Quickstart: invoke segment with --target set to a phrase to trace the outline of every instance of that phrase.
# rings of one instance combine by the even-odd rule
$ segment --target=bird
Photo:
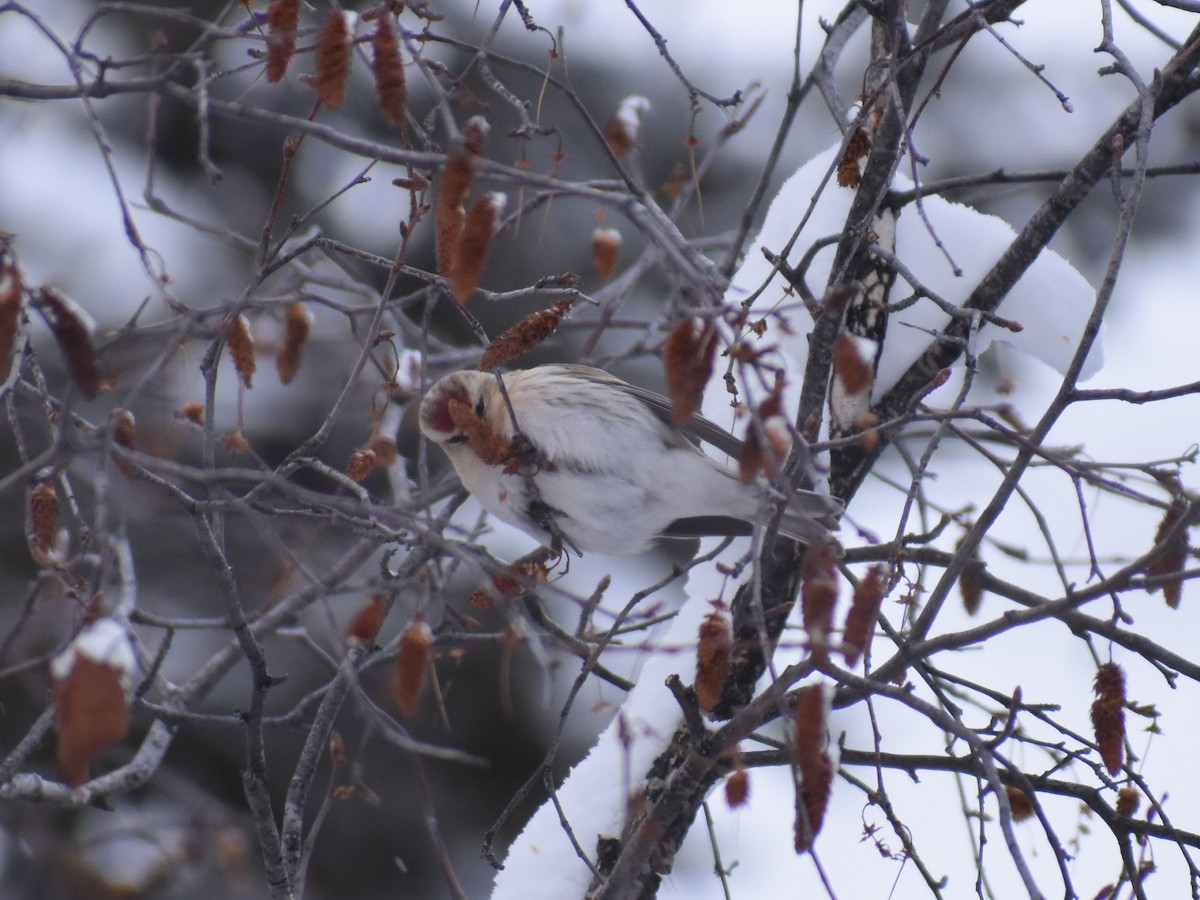
[[[617,556],[642,554],[659,539],[750,533],[762,507],[763,485],[743,483],[734,471],[702,452],[692,440],[702,440],[735,455],[741,442],[715,424],[695,416],[685,428],[674,424],[670,399],[628,383],[598,368],[554,363],[498,375],[469,369],[442,376],[426,393],[420,407],[421,432],[445,452],[467,491],[492,515],[520,529],[547,547]],[[816,491],[799,490],[789,493],[780,532],[808,544],[831,540],[842,504]]]

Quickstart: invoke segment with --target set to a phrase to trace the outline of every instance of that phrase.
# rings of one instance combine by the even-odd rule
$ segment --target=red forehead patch
[[[423,418],[428,429],[441,433],[450,434],[457,430],[449,411],[449,404],[452,399],[471,407],[471,397],[466,388],[460,384],[452,387],[446,385],[439,388],[433,401],[423,405]]]

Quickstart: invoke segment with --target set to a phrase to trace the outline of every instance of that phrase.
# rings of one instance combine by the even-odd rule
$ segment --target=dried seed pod
[[[347,631],[347,639],[349,643],[368,646],[374,643],[383,622],[387,608],[387,600],[384,595],[376,593],[371,596],[355,615]]]
[[[856,584],[850,609],[846,618],[843,636],[842,649],[847,667],[851,668],[855,667],[866,651],[870,643],[886,589],[885,568],[881,563],[871,567],[863,578]]]
[[[476,163],[476,156],[461,155],[448,158],[437,194],[435,204],[435,248],[437,271],[446,277],[452,271],[456,248],[462,233],[465,216],[463,205],[468,195]]]
[[[719,701],[730,673],[733,647],[732,629],[728,618],[720,612],[714,611],[706,616],[700,626],[697,650],[695,689],[698,704],[702,709],[709,710],[715,707]]]
[[[689,318],[679,322],[666,341],[663,358],[667,386],[673,402],[673,415],[676,423],[683,425],[689,422],[701,404],[704,390],[711,375],[717,346],[717,337],[715,328],[711,321]]]
[[[357,482],[361,482],[375,470],[386,468],[394,462],[399,454],[394,439],[377,433],[364,445],[351,454],[345,472],[348,477]]]
[[[850,394],[857,394],[871,387],[874,377],[871,361],[864,357],[863,348],[855,338],[845,333],[840,333],[835,339],[833,349],[833,365],[835,377],[840,380],[845,390]],[[868,341],[873,347],[875,342]]]
[[[134,416],[130,411],[117,407],[110,412],[109,421],[113,442],[119,446],[132,450],[136,445],[136,425]],[[127,478],[134,478],[133,472],[114,455],[114,463],[119,471]]]
[[[549,309],[541,310],[528,315],[492,341],[481,358],[477,368],[482,371],[491,371],[532,350],[554,333],[565,316],[572,309],[568,300],[556,300]]]
[[[984,594],[982,579],[982,566],[977,543],[969,557],[970,561],[962,570],[958,581],[959,589],[965,611],[972,616],[977,613],[981,605]],[[957,543],[960,549],[966,539],[966,535]]]
[[[1129,786],[1123,786],[1118,791],[1117,800],[1115,804],[1115,809],[1118,814],[1125,817],[1133,816],[1137,811],[1140,805],[1140,794],[1136,788]]]
[[[8,249],[7,242],[0,234],[0,388],[4,388],[19,367],[18,354],[20,350],[25,293],[20,272]]]
[[[1031,798],[1022,790],[1016,787],[1009,785],[1005,788],[1013,822],[1021,822],[1027,820],[1033,816],[1035,811]]]
[[[380,109],[389,123],[395,127],[404,123],[407,101],[406,80],[393,19],[390,12],[383,10],[378,17],[376,29],[372,37],[372,67]]]
[[[842,437],[855,433],[870,412],[871,389],[874,378],[874,365],[879,345],[876,341],[861,336],[842,333],[836,337],[833,347],[833,374],[829,389],[829,410],[831,434]]]
[[[342,9],[334,9],[327,18],[318,38],[316,50],[316,72],[313,82],[323,104],[332,108],[339,108],[344,101],[346,86],[349,77],[352,43],[352,34],[347,15]]]
[[[487,584],[481,586],[474,591],[469,600],[471,606],[478,609],[489,609],[494,607],[497,599],[504,601],[512,601],[531,591],[535,586],[546,581],[550,570],[542,559],[528,559],[524,561],[514,563],[506,569],[491,574]]]
[[[641,118],[650,108],[650,102],[644,96],[632,95],[621,101],[616,112],[606,128],[606,139],[619,160],[624,160],[628,154],[637,144],[640,134]]]
[[[496,606],[496,593],[503,599],[519,596],[521,591],[519,584],[510,574],[499,572],[491,575],[487,584],[477,587],[469,597],[469,604],[476,609],[491,609]]]
[[[726,781],[724,788],[727,806],[731,809],[735,809],[745,805],[748,799],[750,790],[748,771],[739,764],[735,770]]]
[[[224,444],[227,451],[232,454],[239,455],[249,453],[250,448],[244,434],[241,430],[237,430],[227,433],[224,437]]]
[[[801,597],[802,623],[808,634],[809,649],[815,659],[824,660],[828,658],[828,646],[838,591],[835,568],[836,556],[833,543],[823,542],[809,545],[804,558]]]
[[[861,170],[860,165],[864,164],[871,148],[871,139],[863,128],[857,128],[847,144],[846,149],[837,167],[837,184],[842,187],[857,188],[861,179]]]
[[[329,756],[332,764],[336,767],[344,766],[349,761],[349,757],[346,751],[344,740],[338,731],[335,729],[330,732],[329,747]]]
[[[1182,593],[1182,573],[1185,567],[1189,550],[1188,532],[1185,528],[1170,544],[1165,553],[1146,569],[1147,576],[1165,576],[1178,573],[1180,577],[1167,580],[1160,585],[1146,586],[1147,593],[1154,593],[1161,587],[1168,606],[1172,609],[1178,609]],[[1172,501],[1159,525],[1155,537],[1155,545],[1163,543],[1171,532],[1188,511],[1189,505],[1184,497],[1176,496]]]
[[[782,401],[783,379],[778,378],[770,394],[760,404],[758,410],[758,423],[752,421],[748,424],[739,459],[739,478],[745,485],[753,482],[760,472],[765,472],[769,478],[775,475],[790,449],[790,434],[787,430],[787,424],[782,414]],[[786,437],[786,444],[780,443]]]
[[[796,737],[793,747],[793,760],[799,780],[796,790],[795,849],[798,854],[809,850],[823,823],[831,791],[834,771],[833,763],[825,749],[829,694],[823,685],[811,685],[798,690],[795,712]]]
[[[602,280],[608,281],[614,271],[618,260],[622,239],[621,233],[615,229],[609,228],[596,228],[592,236],[592,259],[594,267]]]
[[[471,296],[478,284],[491,249],[498,218],[505,204],[506,198],[503,193],[491,192],[478,198],[467,214],[453,255],[449,276],[451,294],[457,303],[464,304]]]
[[[394,702],[405,717],[411,718],[417,710],[424,685],[427,671],[432,659],[433,635],[427,623],[422,619],[418,619],[405,632],[401,640],[394,676],[392,693]]]
[[[464,124],[462,132],[464,150],[473,156],[479,157],[483,155],[491,126],[483,116],[477,115],[468,119]]]
[[[248,321],[244,315],[239,314],[226,325],[226,340],[235,368],[247,389],[251,388],[253,376],[256,370],[255,348]]]
[[[51,661],[51,672],[55,698],[58,739],[58,762],[64,778],[71,787],[76,787],[88,780],[92,763],[106,750],[124,740],[130,721],[128,694],[136,662],[129,636],[124,627],[111,618],[101,617],[85,626],[64,651]]]
[[[376,456],[373,450],[360,448],[352,453],[347,464],[345,472],[346,476],[356,482],[361,482],[377,468]]]
[[[689,177],[688,169],[681,163],[677,162],[674,167],[668,180],[661,185],[661,189],[664,195],[674,201],[681,195]]]
[[[276,367],[281,383],[287,385],[294,379],[299,367],[302,347],[310,335],[312,316],[305,304],[298,302],[285,304],[284,311],[285,335],[276,356]]]
[[[73,301],[49,286],[43,286],[38,292],[38,306],[52,331],[74,383],[88,399],[94,399],[100,391],[100,378],[93,338],[95,326],[89,315]]]
[[[28,500],[30,528],[32,541],[31,551],[35,561],[41,565],[43,560],[48,559],[48,555],[55,542],[58,531],[60,503],[56,489],[51,481],[43,481],[29,491]]]
[[[205,405],[201,402],[190,401],[183,404],[178,413],[180,416],[198,426],[203,426],[205,417]]]
[[[383,434],[375,433],[365,447],[374,453],[377,468],[386,468],[396,461],[398,454],[398,449],[394,439]]]
[[[878,424],[879,418],[875,413],[865,412],[856,417],[854,424],[855,430],[859,432],[859,442],[862,447],[869,452],[874,450],[880,440],[879,431],[874,427]]]
[[[269,83],[276,83],[282,79],[295,52],[297,32],[299,28],[301,0],[273,0],[268,10],[267,69],[267,79]]]
[[[1091,715],[1096,741],[1105,767],[1110,775],[1118,775],[1123,764],[1125,731],[1124,710],[1126,698],[1124,672],[1118,664],[1110,662],[1100,666],[1095,677],[1094,688],[1097,698],[1092,704]]]

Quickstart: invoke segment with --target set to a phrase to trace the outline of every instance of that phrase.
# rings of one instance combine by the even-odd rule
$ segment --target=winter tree
[[[235,2],[182,5],[0,2],[0,484],[4,564],[0,569],[0,876],[6,897],[339,897],[1200,896],[1200,796],[1189,757],[1200,684],[1191,529],[1200,521],[1195,211],[1200,208],[1200,8],[1183,0],[688,4],[504,0],[495,4]],[[641,555],[611,556],[572,547],[555,507],[537,507],[545,542],[487,513],[417,428],[421,397],[444,374],[475,368],[495,379],[548,362],[593,365],[657,395],[658,412],[762,497],[751,522],[691,521]],[[516,425],[506,434],[460,403],[466,450],[526,488],[561,470]],[[826,495],[841,524],[834,536],[802,545],[779,526],[798,490]]]

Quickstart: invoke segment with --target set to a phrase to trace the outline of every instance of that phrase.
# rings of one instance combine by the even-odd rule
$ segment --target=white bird
[[[704,454],[688,439],[690,434],[734,455],[741,443],[717,425],[697,417],[685,429],[673,424],[671,400],[627,383],[599,369],[576,365],[546,365],[503,375],[507,402],[494,374],[464,370],[447,375],[432,386],[420,405],[421,431],[445,451],[465,487],[488,512],[526,532],[546,546],[615,555],[644,553],[659,537],[748,534],[760,511],[763,486],[743,484],[734,472]],[[790,494],[780,531],[807,543],[828,540],[842,506],[831,497],[809,490]]]

